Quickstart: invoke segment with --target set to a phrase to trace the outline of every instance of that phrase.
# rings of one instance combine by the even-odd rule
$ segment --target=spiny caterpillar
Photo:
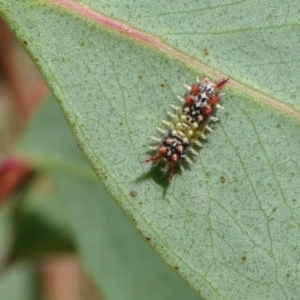
[[[164,161],[166,164],[166,170],[170,181],[172,180],[177,163],[183,171],[184,170],[180,159],[185,159],[189,164],[194,162],[187,156],[189,152],[194,155],[199,155],[193,146],[203,147],[199,139],[206,139],[205,131],[214,131],[208,125],[209,122],[219,120],[214,115],[217,109],[223,107],[218,104],[219,100],[219,92],[229,79],[225,78],[215,83],[206,78],[201,81],[197,78],[197,82],[191,86],[185,85],[187,91],[183,98],[178,96],[182,106],[171,106],[175,113],[167,112],[170,117],[170,121],[161,121],[168,129],[156,128],[163,136],[162,138],[152,137],[152,139],[160,145],[150,147],[150,149],[156,151],[155,155],[142,161],[144,163]]]

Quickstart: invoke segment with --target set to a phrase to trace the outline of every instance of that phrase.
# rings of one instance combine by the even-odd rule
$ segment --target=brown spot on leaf
[[[137,192],[135,190],[131,190],[133,191],[130,191],[129,195],[130,193],[130,196],[135,197],[137,196]]]

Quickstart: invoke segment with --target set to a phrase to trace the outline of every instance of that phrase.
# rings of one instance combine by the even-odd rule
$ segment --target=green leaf
[[[199,298],[192,289],[158,258],[121,212],[117,208],[101,187],[94,182],[75,176],[60,173],[55,176],[59,190],[70,206],[70,214],[73,218],[74,231],[78,241],[80,254],[92,278],[106,299],[162,299],[188,299],[195,300]]]
[[[44,236],[44,244],[49,247],[49,241],[57,241],[70,226],[73,230],[72,236],[77,242],[79,253],[91,277],[103,295],[108,299],[162,299],[200,299],[193,290],[168,267],[159,259],[130,222],[117,208],[100,185],[92,170],[89,170],[87,164],[72,140],[67,126],[52,98],[41,109],[24,136],[19,147],[20,154],[31,159],[32,163],[42,171],[48,175],[48,185],[44,185],[45,195],[38,208],[35,219],[39,219],[41,223],[32,229],[32,237],[37,236],[42,229],[46,232],[44,224],[47,219],[49,224],[58,223],[60,227],[60,235],[56,234],[56,239],[51,239],[52,235]],[[50,212],[60,209],[60,216],[64,214],[68,226],[63,227],[62,220],[55,215],[49,221]],[[28,243],[27,251],[40,245],[41,238]],[[23,237],[19,234],[16,245],[22,245],[22,241],[27,237],[26,228],[20,233],[25,233]],[[56,199],[52,199],[52,207],[45,204],[48,193],[52,198],[55,194]],[[60,250],[63,243],[57,245],[56,250]],[[20,250],[24,252],[24,247],[15,252],[20,255]],[[57,128],[59,128],[59,139],[57,135]],[[40,196],[39,188],[36,194]],[[51,163],[57,167],[54,169]],[[44,210],[41,206],[44,202]],[[45,175],[40,179],[44,180]]]
[[[13,265],[9,260],[9,256],[11,249],[11,244],[13,241],[14,234],[13,227],[13,216],[15,209],[15,203],[12,201],[1,205],[0,214],[0,280],[0,299],[5,299],[20,300],[18,299],[31,300],[36,299],[36,267],[35,263],[29,262],[24,263],[24,262]]]
[[[1,299],[21,300],[32,300],[37,299],[37,290],[35,284],[35,277],[37,277],[37,272],[35,264],[31,263],[23,263],[14,266],[6,273],[4,277],[1,277],[0,288],[0,295]]]
[[[297,298],[300,292],[299,279],[299,164],[300,129],[299,122],[299,87],[300,70],[298,61],[299,35],[298,14],[293,1],[267,1],[199,4],[195,1],[173,4],[134,3],[83,1],[79,4],[69,1],[24,1],[12,4],[10,0],[0,0],[2,14],[39,67],[70,124],[79,145],[113,198],[132,220],[160,255],[172,266],[178,268],[183,277],[207,299],[256,299],[260,298],[285,299]],[[225,73],[232,79],[223,101],[226,111],[218,113],[221,121],[213,127],[218,134],[211,134],[194,166],[182,174],[178,173],[171,184],[167,185],[161,174],[140,163],[147,155],[145,148],[159,123],[166,117],[165,110],[174,103],[176,94],[183,94],[182,81],[193,82],[196,75],[216,77],[217,70]],[[124,24],[128,24],[141,30],[137,31]],[[115,18],[108,22],[105,15]]]
[[[55,183],[49,175],[45,175],[39,174],[36,178],[17,200],[14,213],[14,236],[10,251],[10,254],[8,258],[10,263],[14,262],[21,259],[36,259],[48,254],[55,252],[74,252],[75,248],[70,225],[70,221],[66,212],[67,211],[65,203],[61,201],[61,197],[56,190]]]

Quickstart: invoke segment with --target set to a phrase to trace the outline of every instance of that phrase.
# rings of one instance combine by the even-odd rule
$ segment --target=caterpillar
[[[223,86],[228,82],[229,78],[225,78],[215,83],[204,77],[201,82],[197,76],[197,82],[189,86],[185,84],[187,91],[183,97],[177,96],[181,104],[180,106],[170,105],[175,112],[167,112],[170,118],[169,122],[165,120],[161,122],[166,126],[167,129],[157,128],[158,132],[162,134],[162,137],[151,137],[158,145],[148,148],[157,152],[154,156],[144,159],[142,163],[158,162],[163,161],[166,163],[166,171],[170,182],[172,179],[177,165],[184,170],[180,160],[185,159],[188,163],[192,164],[193,162],[187,154],[199,155],[194,146],[202,147],[200,140],[206,139],[205,132],[214,130],[208,125],[210,121],[216,121],[219,119],[215,115],[216,109],[223,108],[219,103],[219,93]]]

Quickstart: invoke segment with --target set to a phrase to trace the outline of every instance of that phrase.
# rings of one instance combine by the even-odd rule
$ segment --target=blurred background
[[[0,143],[0,215],[2,219],[11,213],[12,202],[20,201],[20,188],[28,185],[35,173],[26,163],[15,156],[15,148],[20,138],[43,101],[49,92],[43,80],[34,65],[3,20],[0,17]],[[102,299],[99,292],[84,272],[76,255],[76,248],[69,234],[61,237],[63,246],[61,251],[49,251],[50,247],[43,251],[36,251],[40,254],[36,260],[28,259],[30,255],[24,250],[19,253],[15,250],[23,247],[14,247],[17,239],[19,244],[22,238],[15,239],[17,234],[22,235],[24,239],[30,239],[35,230],[40,224],[31,220],[31,225],[22,226],[18,219],[11,227],[15,227],[17,223],[22,229],[16,230],[2,226],[0,230],[2,237],[7,236],[7,230],[11,232],[10,236],[0,243],[0,299],[18,300],[23,299],[70,300],[78,299],[95,300]]]

